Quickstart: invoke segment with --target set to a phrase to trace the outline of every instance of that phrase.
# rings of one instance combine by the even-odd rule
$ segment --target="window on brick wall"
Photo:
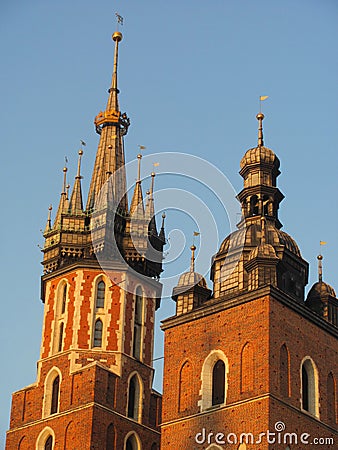
[[[61,314],[64,314],[66,309],[67,295],[67,285],[66,283],[63,287],[62,292],[62,299],[61,310]]]
[[[95,301],[96,308],[104,308],[105,298],[105,285],[104,281],[101,280],[97,285],[96,296],[96,303]]]
[[[332,425],[336,425],[336,410],[337,406],[336,395],[336,385],[334,377],[331,371],[328,375],[327,380],[327,408],[328,422]]]
[[[301,367],[301,403],[302,409],[310,413],[315,416],[319,417],[319,410],[318,401],[319,397],[318,386],[318,373],[315,365],[311,358],[309,356],[303,360]]]
[[[102,345],[102,338],[103,324],[101,320],[99,319],[97,319],[95,323],[94,330],[94,334],[93,347],[101,347]]]
[[[106,450],[115,450],[115,428],[113,424],[112,423],[108,426],[106,434]]]
[[[283,397],[289,397],[290,395],[290,381],[289,383],[290,375],[289,353],[285,344],[283,344],[280,349],[279,374],[279,385],[280,395]]]
[[[140,382],[138,377],[135,373],[131,378],[129,382],[128,399],[128,404],[127,413],[128,417],[129,417],[135,420],[140,421],[140,399],[142,398],[141,393]]]
[[[54,414],[58,412],[59,400],[60,379],[60,377],[58,376],[56,376],[53,382],[52,387],[52,392],[51,405],[50,414]]]
[[[44,448],[44,450],[52,450],[53,443],[53,439],[51,435],[47,438]]]
[[[135,300],[134,324],[133,348],[133,356],[137,359],[141,360],[142,354],[142,349],[143,315],[143,305],[144,301],[142,288],[139,286],[136,291]]]
[[[64,324],[65,323],[61,322],[59,328],[59,339],[58,348],[58,352],[61,352],[63,347],[63,340],[64,328]]]
[[[125,445],[125,450],[141,450],[141,445],[139,440],[135,433],[132,433],[127,439]]]
[[[212,406],[223,404],[225,397],[225,365],[222,360],[218,360],[215,364],[213,368],[212,381]]]

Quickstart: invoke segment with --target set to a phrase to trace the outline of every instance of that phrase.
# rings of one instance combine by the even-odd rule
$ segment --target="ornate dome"
[[[190,271],[190,272],[183,273],[180,277],[178,282],[177,287],[189,287],[197,285],[204,288],[207,288],[207,284],[205,278],[200,274],[199,273]]]
[[[334,289],[328,284],[322,281],[319,281],[314,284],[310,290],[308,294],[307,301],[320,298],[320,297],[329,295],[336,298],[336,294]]]
[[[252,229],[255,225],[250,224],[245,228],[235,231],[226,237],[222,243],[217,254],[227,253],[230,245],[232,249],[239,248],[245,245],[251,246],[254,245],[258,245],[252,241]],[[267,228],[268,235],[273,235],[273,246],[278,245],[282,245],[288,250],[292,253],[300,257],[301,255],[299,248],[297,244],[293,238],[285,232],[280,230],[273,226],[269,225]]]
[[[275,154],[272,150],[268,148],[263,146],[252,148],[247,151],[243,157],[240,163],[241,170],[244,166],[248,165],[265,163],[266,164],[275,165],[278,169],[280,164],[279,160]]]

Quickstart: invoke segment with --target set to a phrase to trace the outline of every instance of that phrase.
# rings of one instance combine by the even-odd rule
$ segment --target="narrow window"
[[[51,407],[50,414],[54,414],[58,412],[59,395],[59,391],[60,377],[58,376],[56,376],[53,382],[52,386],[52,390]]]
[[[51,435],[47,438],[44,448],[44,450],[52,450],[53,439]]]
[[[64,324],[65,323],[61,322],[59,330],[59,339],[58,348],[58,352],[60,352],[62,351],[63,343],[64,325]]]
[[[105,285],[104,281],[101,280],[98,284],[97,286],[96,301],[96,308],[104,308],[105,294]]]
[[[283,344],[280,349],[280,371],[279,375],[280,393],[282,397],[289,397],[289,355],[288,350],[285,344]]]
[[[141,359],[141,345],[142,337],[143,315],[143,295],[142,288],[138,287],[136,292],[135,305],[134,328],[133,354],[136,359]]]
[[[139,448],[138,444],[134,435],[132,435],[127,439],[126,446],[126,450],[138,450]]]
[[[214,366],[212,376],[212,405],[218,405],[224,403],[225,395],[225,365],[222,360],[218,360]]]
[[[179,412],[185,411],[189,409],[191,405],[191,388],[193,380],[193,376],[192,369],[190,362],[186,361],[183,365],[180,372],[179,385]]]
[[[318,417],[318,400],[319,396],[318,387],[318,378],[316,368],[310,357],[303,362],[301,369],[302,395],[302,409]]]
[[[112,423],[108,426],[106,436],[106,450],[114,450],[115,448],[115,431],[114,426]]]
[[[140,388],[138,379],[136,375],[134,375],[131,379],[129,385],[128,409],[128,417],[138,420],[139,418],[139,408]]]
[[[65,284],[63,288],[62,299],[61,314],[64,314],[66,309],[67,295],[67,285]]]
[[[305,368],[303,364],[302,369],[302,406],[304,410],[309,411],[309,383],[307,370]]]
[[[99,318],[97,321],[96,319],[94,330],[94,341],[93,346],[96,347],[101,347],[102,345],[102,335],[103,325],[101,320]]]
[[[336,423],[336,397],[335,380],[333,375],[332,372],[330,372],[327,379],[327,409],[328,421],[331,425],[335,425]]]

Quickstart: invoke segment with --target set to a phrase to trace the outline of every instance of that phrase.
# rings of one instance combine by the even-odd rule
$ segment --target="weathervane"
[[[115,15],[117,19],[117,24],[123,26],[123,21],[124,21],[123,17],[116,12]]]

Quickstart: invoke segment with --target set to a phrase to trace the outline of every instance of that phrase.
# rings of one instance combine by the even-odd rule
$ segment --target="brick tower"
[[[6,449],[32,450],[137,449],[158,449],[160,441],[159,426],[161,410],[161,396],[152,389],[153,369],[154,310],[159,307],[161,294],[160,274],[162,270],[162,252],[165,241],[163,220],[158,234],[154,214],[153,194],[154,177],[152,173],[152,187],[144,208],[141,184],[140,169],[130,208],[128,206],[123,139],[128,130],[129,118],[119,110],[117,81],[118,51],[122,34],[116,31],[112,36],[115,43],[113,75],[106,109],[95,118],[96,130],[100,136],[86,207],[84,209],[81,184],[81,158],[84,151],[79,151],[78,169],[70,199],[66,178],[67,168],[64,168],[63,190],[53,224],[50,210],[44,234],[45,242],[43,253],[42,300],[44,304],[44,317],[40,357],[37,366],[37,379],[35,383],[13,394],[10,425],[7,435]]]
[[[284,231],[278,217],[279,204],[284,197],[275,184],[279,173],[279,160],[271,149],[264,146],[262,123],[264,116],[260,112],[257,116],[259,126],[257,147],[248,150],[242,160],[240,173],[244,180],[244,189],[237,195],[242,207],[242,218],[237,229],[224,240],[212,262],[211,275],[213,294],[208,289],[205,279],[195,271],[193,262],[189,272],[182,275],[172,295],[176,303],[176,314],[163,322],[162,328],[165,332],[164,377],[161,436],[161,448],[166,450],[189,449],[294,449],[304,450],[310,442],[319,442],[317,448],[337,448],[337,373],[338,302],[334,290],[322,281],[321,270],[319,280],[310,291],[305,303],[304,292],[308,277],[308,265],[302,258],[296,242]]]

